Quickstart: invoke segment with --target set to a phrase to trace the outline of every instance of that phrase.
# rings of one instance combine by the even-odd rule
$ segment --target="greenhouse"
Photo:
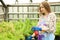
[[[39,2],[35,3],[34,4],[34,0],[26,0],[26,3],[24,3],[24,1],[25,0],[21,1],[19,0],[15,0],[11,3],[13,4],[7,4],[6,1],[9,3],[9,1],[5,0],[7,1],[1,0],[0,1],[0,40],[28,40],[25,38],[33,34],[33,31],[31,29],[32,27],[37,25],[39,18]],[[56,14],[57,19],[56,22],[56,32],[54,33],[55,37],[55,40],[60,40],[60,1],[56,2],[49,2],[49,3],[51,7],[51,11]],[[33,39],[31,40],[37,40],[37,38]],[[23,3],[19,3],[19,1],[22,2],[23,2]],[[48,1],[50,0],[46,0],[44,1]],[[27,3],[27,1],[28,1],[28,2]],[[39,38],[39,40],[40,40],[40,39]]]

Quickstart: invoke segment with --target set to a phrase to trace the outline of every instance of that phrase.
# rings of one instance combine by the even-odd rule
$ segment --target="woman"
[[[56,24],[56,15],[55,14],[51,12],[50,6],[48,2],[44,1],[45,2],[40,3],[39,10],[40,14],[40,18],[37,26],[40,27],[42,27],[42,30],[44,30],[44,32],[39,33],[42,34],[45,36],[41,39],[44,40],[54,40],[55,36],[54,34],[56,29],[55,30]],[[44,26],[43,28],[41,25],[42,22],[46,24],[45,28]]]

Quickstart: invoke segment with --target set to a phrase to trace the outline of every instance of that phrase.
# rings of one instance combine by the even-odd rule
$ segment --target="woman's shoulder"
[[[56,17],[56,14],[53,12],[48,14],[50,15],[48,16],[52,17]]]
[[[49,18],[56,19],[56,15],[53,11],[52,13],[49,13]]]
[[[49,16],[56,16],[54,12],[50,13],[49,12]]]

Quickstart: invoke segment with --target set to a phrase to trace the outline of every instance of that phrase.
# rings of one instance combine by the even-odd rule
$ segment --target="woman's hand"
[[[45,26],[42,26],[42,31],[46,31],[50,29]]]

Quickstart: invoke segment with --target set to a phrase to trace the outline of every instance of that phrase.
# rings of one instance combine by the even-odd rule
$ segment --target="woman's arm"
[[[48,21],[49,25],[48,24],[49,29],[48,32],[53,32],[54,33],[56,29],[56,18],[55,14],[51,14],[49,18],[49,23]]]
[[[48,20],[49,19],[48,23],[48,27],[42,27],[42,31],[43,30],[47,32],[53,32],[54,33],[56,29],[56,16],[53,14],[49,15],[49,16]]]

